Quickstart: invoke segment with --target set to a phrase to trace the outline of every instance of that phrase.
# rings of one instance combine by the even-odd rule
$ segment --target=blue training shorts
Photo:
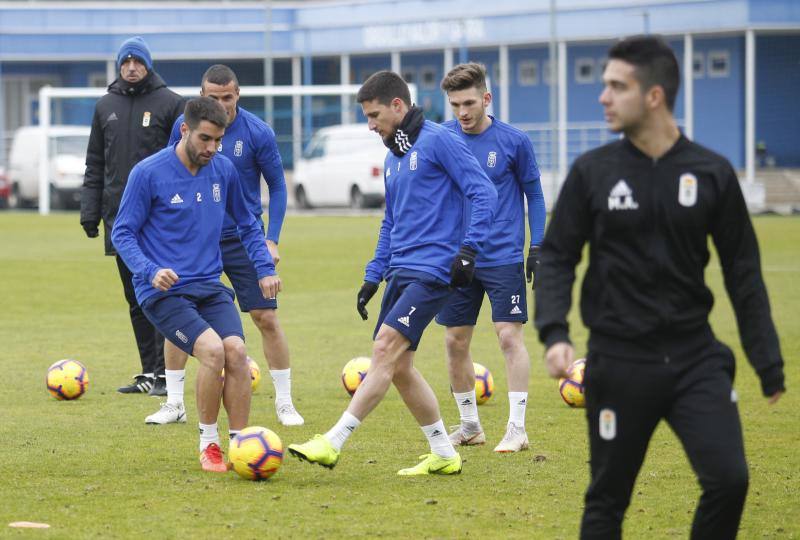
[[[387,285],[383,296],[380,313],[373,336],[375,338],[382,324],[392,327],[403,335],[411,342],[408,350],[416,350],[425,329],[450,296],[451,290],[448,285],[431,275],[424,272],[402,269],[392,270],[387,279]]]
[[[255,269],[243,245],[238,237],[230,237],[221,239],[220,246],[223,266],[223,270],[229,279],[235,292],[237,301],[242,312],[261,309],[277,309],[277,298],[268,299],[264,298],[258,283],[258,277]]]
[[[223,339],[230,336],[238,336],[245,340],[240,316],[233,303],[233,291],[218,281],[193,283],[149,297],[144,302],[141,307],[146,316],[163,336],[182,350],[191,355],[197,338],[210,327]]]
[[[476,267],[474,279],[470,285],[456,289],[445,306],[436,317],[437,323],[446,327],[472,326],[476,324],[485,292],[489,297],[492,309],[492,321],[497,322],[527,322],[526,286],[523,262],[514,264],[492,267]]]

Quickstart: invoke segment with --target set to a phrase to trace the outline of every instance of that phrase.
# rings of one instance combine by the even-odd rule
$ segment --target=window
[[[606,56],[597,60],[598,73],[597,77],[599,82],[602,82],[602,78],[606,68],[609,60]]]
[[[402,77],[406,83],[410,84],[414,84],[416,81],[416,70],[413,68],[407,68],[402,70]]]
[[[593,58],[577,58],[575,64],[575,79],[578,84],[589,84],[595,82],[595,62]]]
[[[315,136],[308,145],[304,154],[304,159],[310,159],[323,157],[325,154],[324,150],[326,141],[326,137],[320,136]]]
[[[98,72],[94,72],[89,74],[88,79],[88,86],[93,87],[106,87],[109,83],[109,82],[105,73]]]
[[[545,60],[543,63],[543,67],[542,69],[543,73],[543,77],[544,83],[548,85],[552,85],[555,78],[555,73],[553,73],[553,67],[551,64],[550,60]]]
[[[534,60],[523,60],[518,63],[517,74],[518,82],[520,86],[533,86],[538,84],[538,63]]]
[[[431,90],[437,88],[437,81],[436,79],[437,75],[436,68],[432,66],[423,66],[420,70],[420,84],[423,89]]]
[[[693,53],[693,62],[692,69],[693,77],[697,79],[705,77],[705,58],[704,54],[700,52]]]
[[[708,77],[728,77],[730,73],[730,53],[726,50],[719,50],[717,51],[710,51],[708,54]]]

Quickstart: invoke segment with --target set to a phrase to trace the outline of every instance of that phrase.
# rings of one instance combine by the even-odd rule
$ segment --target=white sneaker
[[[184,404],[174,404],[167,402],[163,402],[159,411],[145,418],[145,424],[157,424],[161,425],[171,423],[186,423],[187,419]]]
[[[509,422],[507,426],[506,434],[499,444],[495,447],[494,452],[503,453],[517,452],[523,450],[527,450],[529,446],[529,442],[524,427],[519,427],[514,424]]]
[[[479,423],[477,423],[473,426],[464,426],[462,425],[450,427],[454,430],[449,435],[450,442],[454,446],[462,446],[481,445],[485,443],[485,435]]]
[[[291,401],[285,403],[276,404],[276,410],[279,422],[285,426],[299,426],[304,424],[304,419],[296,410]]]

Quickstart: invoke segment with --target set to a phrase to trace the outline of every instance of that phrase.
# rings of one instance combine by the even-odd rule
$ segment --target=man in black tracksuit
[[[138,162],[164,148],[167,144],[173,123],[183,111],[184,100],[167,88],[165,83],[153,69],[150,52],[142,37],[135,37],[123,42],[116,61],[119,76],[108,88],[108,93],[96,103],[87,153],[85,176],[81,194],[81,211],[80,222],[88,238],[97,237],[101,218],[104,224],[106,255],[115,255],[127,302],[141,361],[141,373],[135,376],[132,384],[118,388],[121,393],[149,393],[153,395],[166,395],[164,373],[163,338],[144,315],[135,298],[131,272],[116,252],[111,242],[111,232],[129,173]]]
[[[589,425],[591,477],[581,529],[581,538],[620,538],[623,517],[651,436],[661,418],[665,419],[681,441],[703,489],[692,527],[692,539],[735,538],[749,482],[733,383],[735,363],[731,349],[716,340],[707,320],[714,300],[703,279],[709,256],[707,236],[713,237],[747,357],[759,375],[763,393],[774,403],[784,391],[783,363],[762,276],[757,241],[735,173],[726,159],[688,140],[679,131],[671,114],[679,83],[678,64],[670,48],[657,37],[636,37],[621,41],[610,50],[600,101],[610,128],[626,137],[578,157],[564,184],[543,242],[537,289],[535,322],[546,349],[546,363],[552,377],[564,376],[573,356],[566,319],[571,303],[571,290],[584,244],[589,243],[589,265],[581,291],[581,314],[590,334],[585,375],[586,412]]]

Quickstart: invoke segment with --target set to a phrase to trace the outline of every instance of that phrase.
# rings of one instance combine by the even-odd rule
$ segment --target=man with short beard
[[[234,293],[219,281],[222,269],[219,241],[226,214],[233,219],[243,246],[254,267],[263,298],[274,298],[282,287],[258,223],[247,207],[234,165],[217,151],[227,124],[227,116],[222,106],[211,98],[201,97],[187,102],[181,129],[182,139],[133,167],[112,233],[113,243],[134,275],[133,283],[137,299],[148,319],[173,344],[199,360],[196,388],[200,435],[200,461],[204,471],[223,472],[227,470],[220,447],[217,422],[221,398],[225,401],[231,431],[238,431],[247,426],[250,407],[250,379],[241,320],[233,303]],[[220,375],[225,368],[224,390]]]

